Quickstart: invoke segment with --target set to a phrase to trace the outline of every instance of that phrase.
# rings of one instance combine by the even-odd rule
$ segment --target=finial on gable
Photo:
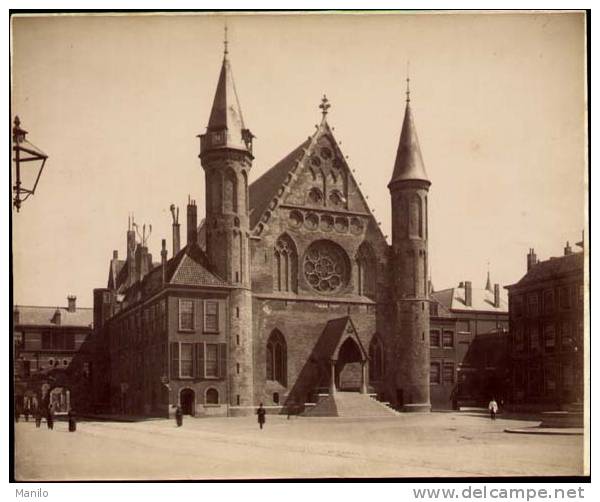
[[[224,30],[224,58],[226,58],[228,54],[228,29],[227,24],[225,21]]]
[[[328,110],[331,106],[325,94],[324,94],[320,104],[319,107],[322,111],[323,118],[324,120],[328,112]]]
[[[406,88],[406,102],[409,103],[410,101],[410,61],[407,61],[407,69]]]

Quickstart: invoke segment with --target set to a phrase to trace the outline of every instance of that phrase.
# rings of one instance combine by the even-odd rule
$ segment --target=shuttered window
[[[180,373],[181,377],[194,377],[193,366],[193,361],[194,359],[193,354],[194,348],[194,344],[190,343],[180,343]]]
[[[204,307],[204,331],[209,332],[219,332],[219,313],[218,309],[219,305],[217,301],[206,300]]]
[[[179,330],[192,331],[194,328],[194,309],[193,300],[179,299]]]
[[[205,363],[205,376],[208,378],[215,378],[219,377],[219,344],[206,344]]]

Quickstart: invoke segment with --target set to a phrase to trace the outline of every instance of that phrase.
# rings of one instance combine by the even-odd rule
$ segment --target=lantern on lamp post
[[[15,182],[13,189],[14,194],[13,203],[18,213],[23,202],[30,196],[34,194],[48,156],[38,148],[29,142],[26,138],[27,132],[20,127],[20,120],[17,115],[14,120],[12,132],[13,134],[13,144],[12,149],[15,155],[13,159],[16,167]],[[34,162],[39,163],[39,169],[35,175],[35,181],[30,188],[24,186],[21,177],[22,173],[21,169],[24,162]]]

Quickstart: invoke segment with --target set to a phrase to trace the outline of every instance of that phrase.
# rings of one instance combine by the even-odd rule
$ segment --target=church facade
[[[253,135],[245,124],[234,84],[231,63],[226,49],[205,134],[201,134],[199,158],[206,179],[205,218],[198,226],[196,202],[188,201],[185,245],[181,245],[178,211],[173,208],[173,253],[169,259],[164,238],[160,262],[154,262],[148,251],[145,234],[131,220],[127,233],[127,257],[120,260],[116,250],[110,263],[107,287],[94,289],[95,365],[93,393],[100,409],[116,413],[168,416],[178,405],[192,415],[250,415],[260,402],[273,412],[300,412],[326,394],[333,400],[340,391],[373,394],[402,411],[429,411],[430,348],[428,266],[428,198],[430,183],[423,164],[408,95],[395,165],[390,167],[389,191],[392,215],[392,245],[387,243],[327,122],[328,101],[324,96],[321,106],[322,120],[312,135],[252,183]]]

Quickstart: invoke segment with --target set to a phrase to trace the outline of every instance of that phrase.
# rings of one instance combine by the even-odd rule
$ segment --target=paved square
[[[77,433],[69,433],[65,422],[56,423],[54,430],[36,429],[34,423],[17,423],[15,428],[16,470],[18,480],[121,479],[215,479],[315,477],[496,476],[583,475],[583,436],[557,436],[510,434],[503,432],[505,428],[533,426],[536,422],[501,418],[492,423],[484,414],[462,412],[453,413],[409,414],[390,418],[365,420],[332,418],[312,418],[268,416],[265,430],[259,430],[255,418],[197,419],[185,417],[183,428],[176,428],[174,421],[156,420],[135,423],[79,422]]]

